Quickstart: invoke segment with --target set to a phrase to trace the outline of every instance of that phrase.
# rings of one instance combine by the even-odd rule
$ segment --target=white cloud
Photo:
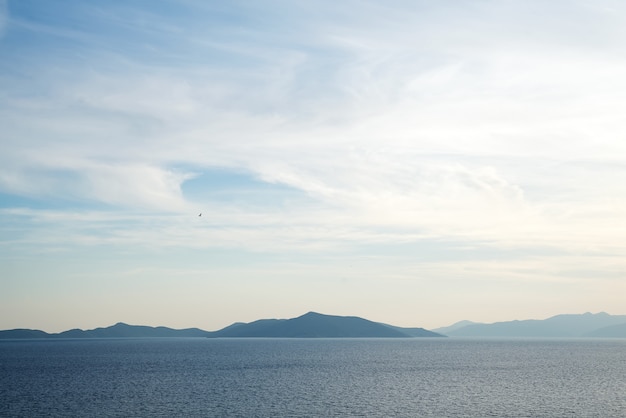
[[[4,99],[4,114],[14,140],[6,140],[0,182],[5,191],[26,195],[84,197],[114,206],[184,212],[200,202],[185,201],[180,185],[194,172],[217,167],[236,169],[268,182],[284,184],[307,193],[324,209],[322,222],[316,205],[297,207],[302,223],[338,225],[350,218],[353,228],[402,227],[429,235],[524,243],[544,240],[555,245],[571,245],[572,230],[615,243],[615,234],[601,226],[606,222],[618,224],[626,197],[619,187],[624,170],[597,171],[583,168],[577,162],[593,160],[596,166],[624,163],[623,117],[626,60],[616,52],[624,37],[621,19],[586,3],[485,3],[455,7],[428,4],[406,5],[408,10],[365,4],[365,8],[347,13],[348,7],[339,5],[332,20],[299,9],[286,25],[290,30],[302,23],[302,29],[289,38],[280,38],[285,27],[267,25],[236,33],[217,30],[209,33],[191,24],[188,33],[168,29],[176,46],[195,55],[186,62],[159,66],[157,53],[145,61],[123,50],[94,51],[89,57],[93,66],[40,74],[51,84],[45,92],[9,93]],[[602,206],[602,219],[593,215],[609,196],[613,204]],[[249,236],[234,241],[245,243],[256,242]],[[212,61],[216,50],[226,59]],[[247,235],[267,237],[257,229]],[[580,38],[579,27],[586,28],[585,40]],[[164,51],[180,57],[180,51]]]

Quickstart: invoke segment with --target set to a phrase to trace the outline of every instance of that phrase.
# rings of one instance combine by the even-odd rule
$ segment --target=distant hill
[[[11,330],[4,330],[0,331],[0,339],[31,339],[46,338],[52,335],[42,331],[38,330],[24,329],[15,329]]]
[[[626,338],[626,315],[610,315],[603,312],[594,314],[590,313],[558,315],[544,320],[519,320],[486,324],[463,321],[432,331],[421,328],[404,328],[376,322],[353,316],[337,316],[310,312],[299,317],[288,319],[263,319],[248,323],[238,322],[217,331],[205,331],[197,328],[179,329],[131,325],[119,323],[109,327],[86,330],[74,329],[58,333],[48,333],[39,330],[17,329],[0,331],[0,339],[91,338],[119,338],[216,337],[228,338],[251,337],[274,338],[401,338],[426,337],[574,337]]]
[[[465,326],[479,324],[479,323],[474,322],[466,320],[464,320],[455,323],[449,326],[434,329],[431,331],[436,332],[442,334],[447,335],[458,329],[465,327]]]
[[[521,320],[494,323],[490,324],[471,324],[455,328],[447,331],[445,335],[461,337],[568,337],[607,336],[620,336],[620,326],[626,325],[626,315],[612,315],[602,312],[595,314],[590,313],[558,315],[544,320]],[[600,330],[617,325],[618,328],[602,331]],[[438,331],[443,330],[439,327]]]
[[[407,328],[394,326],[386,324],[382,324],[392,328],[401,332],[407,336],[412,337],[445,337],[445,335],[422,328]]]
[[[110,327],[87,330],[74,329],[58,333],[51,334],[37,330],[19,329],[0,331],[0,339],[85,338],[138,338],[191,337],[257,337],[272,338],[276,337],[287,338],[359,338],[364,337],[373,338],[442,337],[444,336],[421,328],[402,328],[370,321],[362,318],[326,315],[310,312],[299,317],[290,319],[263,319],[248,323],[235,323],[220,330],[212,332],[206,331],[196,328],[178,330],[164,327],[158,327],[140,326],[118,323]]]
[[[626,338],[626,323],[615,325],[600,328],[588,333],[584,336],[590,337],[609,338]]]
[[[126,338],[130,337],[134,338],[149,337],[155,338],[170,337],[207,337],[211,333],[195,328],[178,330],[165,327],[160,327],[138,326],[118,323],[114,325],[106,328],[98,328],[91,330],[86,330],[74,329],[58,333],[47,333],[43,331],[19,329],[0,331],[0,339],[29,339],[54,338],[58,339],[67,338]]]
[[[212,337],[262,337],[269,338],[273,337],[288,338],[396,338],[419,337],[441,337],[443,336],[420,328],[402,328],[374,322],[359,317],[324,315],[313,311],[296,318],[279,320],[275,319],[264,319],[245,324],[240,323],[232,325],[219,331],[212,333]]]
[[[183,329],[179,330],[160,326],[157,327],[130,325],[123,323],[118,323],[114,325],[106,328],[98,328],[91,330],[84,331],[79,329],[75,329],[62,332],[56,335],[57,338],[110,338],[139,337],[156,337],[160,338],[167,337],[205,337],[209,335],[209,332],[196,328]]]

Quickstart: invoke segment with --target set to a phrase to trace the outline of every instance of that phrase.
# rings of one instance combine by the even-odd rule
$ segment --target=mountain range
[[[423,337],[442,337],[444,336],[421,328],[403,328],[370,321],[362,318],[351,316],[337,316],[320,314],[315,312],[310,312],[299,317],[290,319],[265,319],[247,323],[237,323],[215,332],[210,336],[219,337],[277,337],[300,338],[370,338],[375,337],[392,338]]]
[[[626,338],[626,315],[610,315],[604,312],[595,313],[557,315],[543,320],[519,320],[493,323],[489,324],[464,321],[430,331],[422,328],[404,328],[376,322],[353,316],[336,316],[310,312],[298,317],[289,319],[263,319],[248,323],[235,323],[217,331],[207,331],[196,328],[178,329],[131,325],[119,323],[109,327],[89,330],[74,329],[58,333],[48,333],[39,330],[25,329],[17,329],[0,331],[0,339],[93,338],[188,337],[221,338],[370,338],[450,337],[526,337],[575,338],[588,337],[611,338]]]
[[[164,337],[206,337],[210,338],[225,337],[231,338],[244,337],[279,338],[398,338],[421,337],[445,337],[440,334],[420,328],[403,328],[371,321],[359,317],[326,315],[314,312],[310,312],[299,317],[290,319],[263,319],[248,323],[235,323],[220,330],[211,332],[195,328],[178,330],[165,327],[158,327],[138,326],[119,323],[109,327],[90,330],[73,329],[59,333],[50,334],[40,330],[18,329],[0,331],[0,339],[69,338],[93,338]]]
[[[489,324],[465,321],[433,330],[436,332],[455,337],[553,337],[558,338],[563,337],[568,338],[591,337],[618,338],[626,338],[626,315],[613,315],[603,312],[594,314],[589,312],[582,314],[568,314],[558,315],[542,320],[519,320],[493,323]]]
[[[130,338],[153,337],[207,337],[211,333],[197,328],[183,329],[178,330],[165,327],[155,327],[130,325],[121,322],[112,326],[104,328],[98,328],[90,330],[73,329],[57,333],[48,333],[39,330],[23,329],[4,330],[0,332],[0,339],[30,339],[53,338],[59,339],[68,338]]]

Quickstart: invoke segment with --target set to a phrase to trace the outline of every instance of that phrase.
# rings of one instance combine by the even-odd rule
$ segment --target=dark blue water
[[[626,340],[575,340],[347,339],[343,340],[289,339],[113,339],[109,340],[0,341],[0,417],[77,416],[155,417],[159,416],[252,417],[626,417]]]

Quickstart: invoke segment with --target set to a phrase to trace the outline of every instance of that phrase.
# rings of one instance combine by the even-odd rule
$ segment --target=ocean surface
[[[408,339],[199,339],[0,340],[0,417],[105,417],[470,417],[626,417],[626,340],[564,340]]]

